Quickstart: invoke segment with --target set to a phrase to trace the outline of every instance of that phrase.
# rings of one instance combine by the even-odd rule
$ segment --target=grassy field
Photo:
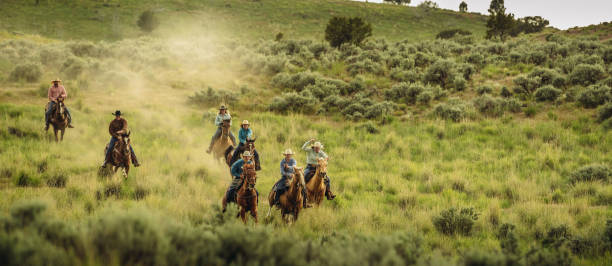
[[[270,1],[216,0],[200,1],[196,0],[120,1],[115,0],[101,1],[41,1],[40,5],[34,5],[34,1],[9,0],[1,3],[0,16],[5,17],[0,22],[0,28],[10,32],[37,34],[56,39],[116,40],[140,35],[136,22],[141,12],[150,8],[158,13],[162,24],[158,34],[182,32],[186,34],[194,33],[254,40],[259,38],[272,39],[279,31],[289,38],[313,38],[322,39],[325,25],[331,16],[360,16],[372,23],[375,36],[384,36],[391,40],[400,40],[407,39],[415,41],[433,38],[439,31],[449,28],[461,28],[469,30],[479,37],[484,36],[485,24],[485,17],[481,15],[465,14],[442,10],[430,10],[411,7],[404,7],[347,1],[327,0],[303,1],[279,0]]]
[[[546,39],[529,36],[502,43],[481,41],[482,29],[474,37],[440,41],[427,40],[446,27],[435,16],[456,18],[474,29],[483,27],[482,17],[465,19],[463,14],[391,6],[335,1],[303,1],[289,7],[290,1],[186,1],[149,1],[146,7],[138,1],[108,1],[108,7],[93,1],[62,2],[42,1],[41,6],[24,6],[15,1],[3,1],[0,5],[14,7],[13,19],[0,19],[0,120],[0,255],[11,264],[206,264],[353,265],[357,264],[482,265],[516,264],[525,265],[610,265],[612,237],[612,171],[612,119],[604,113],[611,104],[610,42],[563,33]],[[224,216],[219,210],[221,198],[231,180],[226,166],[205,153],[212,132],[216,106],[227,99],[234,121],[250,120],[264,167],[258,174],[257,188],[264,198],[279,177],[278,162],[284,149],[298,150],[306,139],[317,138],[331,157],[329,169],[337,199],[304,211],[295,225],[284,225],[277,210],[268,219],[266,200],[259,201],[260,224],[243,226],[233,217],[234,209]],[[129,180],[96,176],[108,138],[107,128],[115,109],[123,110],[131,128],[133,145],[143,166],[131,170]],[[359,47],[331,48],[320,41],[323,25],[332,12],[360,15],[372,20],[376,38]],[[64,79],[76,128],[67,131],[64,143],[52,143],[50,134],[43,131],[43,109],[48,81],[58,76]],[[138,37],[134,14],[156,7],[164,16],[161,28],[151,36]],[[40,16],[43,8],[74,20],[65,24],[49,24],[25,19]],[[285,42],[252,41],[261,37],[268,39],[280,30],[287,35]],[[210,31],[195,31],[209,16],[218,18]],[[448,213],[450,208],[471,208],[476,215]],[[305,165],[305,154],[297,152],[298,165]],[[117,16],[115,26],[105,23],[110,15]],[[450,80],[443,80],[437,74],[449,72]],[[86,18],[97,13],[105,22]],[[436,25],[416,31],[415,25]],[[403,12],[424,17],[417,21]]]

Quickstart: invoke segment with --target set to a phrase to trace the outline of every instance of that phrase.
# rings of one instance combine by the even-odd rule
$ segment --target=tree
[[[503,41],[505,40],[508,35],[512,32],[515,24],[514,15],[510,13],[506,13],[506,9],[504,5],[504,0],[492,0],[490,6],[488,10],[490,15],[487,24],[487,39],[492,39],[496,37]]]
[[[428,0],[421,2],[418,6],[418,7],[425,8],[438,9],[439,7],[439,5],[437,3],[430,0]]]
[[[466,2],[464,1],[462,1],[459,6],[459,11],[462,12],[467,12],[468,8],[468,6]]]
[[[398,5],[409,5],[411,2],[411,0],[384,0],[382,1]]]
[[[539,16],[528,16],[517,20],[516,26],[518,33],[523,32],[527,34],[531,33],[540,32],[547,26],[549,25],[549,21]]]
[[[349,17],[332,17],[328,23],[325,32],[325,39],[329,42],[332,47],[340,47],[344,43],[351,43],[357,45],[361,44],[366,38],[372,35],[372,26],[359,17],[347,18]]]
[[[151,32],[156,29],[159,25],[159,22],[155,14],[152,10],[147,10],[142,13],[139,18],[137,22],[137,24],[143,32]]]

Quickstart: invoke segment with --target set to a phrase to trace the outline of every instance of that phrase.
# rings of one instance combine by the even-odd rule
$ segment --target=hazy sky
[[[612,21],[612,0],[505,0],[505,4],[507,12],[514,13],[515,17],[534,16],[539,15],[549,20],[551,26],[562,29],[566,29],[576,26],[583,26]],[[491,0],[464,0],[468,5],[468,11],[486,14]],[[461,0],[434,0],[441,8],[457,10]],[[422,2],[422,0],[412,0],[411,6],[415,6]],[[382,0],[368,0],[368,2],[382,2]],[[366,0],[357,0],[361,2]]]

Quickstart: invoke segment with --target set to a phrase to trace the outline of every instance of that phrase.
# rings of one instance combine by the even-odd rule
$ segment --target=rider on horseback
[[[207,153],[211,153],[212,149],[213,146],[216,140],[220,137],[222,133],[222,129],[223,121],[225,120],[229,120],[231,126],[231,116],[228,111],[226,107],[222,104],[217,115],[215,120],[215,124],[218,128],[212,138],[209,146],[207,150]],[[236,142],[235,137],[231,131],[230,132],[230,137],[232,141],[234,146],[236,146]]]
[[[239,157],[239,155],[245,151],[247,147],[246,144],[248,140],[253,140],[252,135],[253,137],[253,133],[248,120],[243,120],[242,124],[241,122],[241,127],[239,131],[238,137],[239,141],[238,147],[234,150],[231,160],[235,162]],[[258,151],[254,150],[252,155],[254,156],[254,159],[256,163],[256,168],[260,165],[259,162],[259,156]],[[255,170],[259,170],[261,169],[257,169]]]
[[[289,186],[289,180],[294,177],[294,168],[297,164],[296,160],[291,156],[295,155],[291,149],[287,149],[283,154],[285,157],[280,164],[281,179],[275,183],[273,189],[275,192],[275,205],[280,204],[280,196],[288,190]],[[307,194],[305,189],[302,190],[303,202],[303,208],[308,208],[312,206],[307,203]]]
[[[243,172],[243,164],[254,164],[251,153],[249,151],[245,151],[242,155],[243,158],[235,162],[231,167],[231,174],[233,178],[229,188],[228,188],[226,196],[228,202],[235,202],[236,198],[236,193],[242,184],[241,176]]]
[[[322,151],[323,146],[320,142],[314,142],[315,139],[311,139],[302,145],[302,150],[307,151],[307,166],[305,170],[304,176],[305,178],[305,182],[308,183],[315,173],[319,158],[323,158],[327,160],[329,159],[325,152]],[[330,187],[330,179],[326,174],[324,181],[326,186],[326,190],[325,194],[328,200],[331,200],[335,198],[335,195],[331,192]],[[315,143],[309,146],[312,142]]]
[[[48,108],[45,114],[45,130],[49,130],[50,117],[54,107],[57,102],[58,98],[66,99],[67,95],[66,91],[63,85],[60,85],[61,81],[58,77],[57,79],[53,80],[52,83],[53,84],[48,90],[48,100],[49,98]],[[67,128],[74,128],[71,124],[72,119],[70,112],[68,108],[64,106],[64,109],[67,115],[68,121]]]
[[[106,152],[104,162],[102,163],[102,167],[105,167],[110,160],[110,155],[114,148],[115,144],[119,139],[122,134],[126,134],[128,130],[128,125],[126,120],[120,116],[122,115],[121,110],[117,110],[112,114],[116,117],[111,122],[109,126],[109,134],[111,135],[111,139]],[[140,166],[134,151],[130,144],[132,164],[136,167]]]

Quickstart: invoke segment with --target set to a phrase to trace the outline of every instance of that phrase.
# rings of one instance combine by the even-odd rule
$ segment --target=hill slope
[[[391,40],[420,40],[433,38],[439,31],[450,28],[461,28],[472,31],[476,36],[484,36],[485,17],[480,15],[442,10],[431,10],[413,7],[330,0],[299,1],[285,0],[246,1],[240,0],[211,0],[207,1],[191,0],[164,0],[152,2],[131,0],[123,1],[107,1],[103,3],[96,1],[42,1],[38,6],[32,1],[9,0],[0,2],[0,29],[32,34],[38,34],[52,38],[69,39],[113,40],[141,35],[136,25],[137,20],[142,11],[152,9],[157,12],[162,22],[161,31],[179,31],[187,28],[208,34],[217,34],[244,39],[271,38],[278,32],[283,32],[288,38],[312,38],[321,39],[327,20],[333,16],[361,16],[373,24],[374,36],[387,38]]]

